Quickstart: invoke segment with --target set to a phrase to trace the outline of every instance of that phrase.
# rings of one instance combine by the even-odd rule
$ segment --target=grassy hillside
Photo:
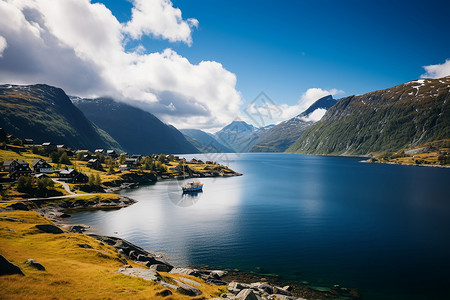
[[[134,153],[172,153],[176,154],[185,153],[197,153],[200,151],[185,139],[183,134],[174,127],[161,122],[157,117],[150,113],[123,103],[119,103],[109,99],[100,98],[98,99],[74,99],[75,104],[86,116],[90,120],[109,134],[120,143],[127,152]]]
[[[341,99],[331,108],[327,112],[321,120],[305,131],[301,136],[286,152],[299,153],[361,155],[366,155],[371,153],[390,152],[412,147],[432,141],[450,138],[450,76],[439,79],[426,79],[413,81],[388,89],[357,96],[352,96]]]
[[[369,160],[370,162],[393,163],[404,164],[419,165],[450,166],[450,139],[443,139],[445,140],[434,141],[415,147],[394,152],[383,153],[377,154]]]
[[[62,89],[40,84],[41,85],[22,86],[0,85],[0,127],[6,131],[22,139],[27,138],[33,138],[36,144],[50,141],[56,144],[65,144],[73,148],[82,149],[87,149],[104,148],[121,150],[120,146],[113,138],[103,131],[100,130],[87,119],[80,110],[75,107]]]
[[[15,211],[11,212],[0,212],[0,253],[7,259],[20,267],[25,275],[8,275],[0,276],[0,299],[114,299],[118,298],[149,299],[194,299],[171,289],[172,296],[164,297],[159,293],[167,289],[160,284],[117,273],[117,270],[125,264],[140,268],[147,268],[130,260],[126,261],[114,248],[83,234],[73,233],[53,234],[40,232],[34,225],[39,224],[53,224],[49,220],[32,211]],[[208,284],[196,277],[164,273],[159,273],[165,280],[185,278],[195,281],[200,284],[199,288],[202,292],[198,299],[218,297],[223,287]],[[38,270],[24,263],[30,257],[45,266],[45,271]],[[18,222],[7,218],[14,218],[22,220]]]

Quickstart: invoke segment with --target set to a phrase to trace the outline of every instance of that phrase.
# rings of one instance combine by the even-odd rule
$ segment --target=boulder
[[[29,211],[29,208],[23,203],[22,203],[18,202],[20,203],[15,203],[6,207],[6,209],[15,210],[20,210]]]
[[[214,270],[210,271],[210,274],[214,276],[215,277],[217,278],[215,279],[220,279],[222,277],[227,274],[227,272],[222,270]]]
[[[184,275],[189,275],[196,276],[196,277],[200,275],[200,274],[197,269],[183,268],[173,268],[170,272],[170,273]]]
[[[288,291],[280,287],[274,287],[273,290],[273,294],[279,294],[289,296],[291,296],[291,293]]]
[[[173,294],[169,289],[165,289],[155,294],[158,296],[165,297],[169,296]]]
[[[228,284],[228,290],[233,293],[238,293],[242,290],[246,289],[250,289],[250,285],[246,284],[244,284],[236,282],[232,282]]]
[[[273,294],[269,296],[273,299],[282,300],[301,300],[304,298],[297,298],[290,296],[279,294]]]
[[[282,288],[283,290],[291,292],[293,288],[292,286],[288,285],[287,285]]]
[[[252,289],[243,289],[236,295],[235,300],[258,300],[258,298]]]
[[[8,217],[3,219],[6,221],[15,222],[24,222],[24,220],[22,219]]]
[[[190,285],[177,280],[173,279],[177,284],[178,286],[177,291],[182,294],[190,296],[197,296],[201,294],[202,292],[198,289],[197,288]]]
[[[0,276],[3,275],[12,275],[17,274],[24,275],[24,274],[20,268],[16,265],[10,262],[0,254]]]
[[[67,228],[69,232],[78,233],[82,233],[87,230],[88,226],[78,225],[71,225],[73,226],[68,226]]]
[[[33,259],[29,258],[25,263],[31,266],[32,267],[36,268],[38,270],[45,271],[45,267],[41,264]]]
[[[170,271],[170,267],[164,264],[154,264],[150,266],[150,269],[153,269],[157,271],[164,272],[168,272]]]
[[[56,226],[51,224],[39,224],[34,226],[36,227],[36,228],[42,231],[47,233],[60,234],[64,232],[63,230]]]
[[[120,268],[117,273],[121,273],[125,275],[142,278],[142,279],[155,282],[161,280],[161,278],[158,273],[154,270],[150,269],[134,268]]]

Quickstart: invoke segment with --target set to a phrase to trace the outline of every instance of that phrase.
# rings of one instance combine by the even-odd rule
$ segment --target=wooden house
[[[37,173],[53,173],[53,169],[52,166],[43,159],[37,159],[32,162],[32,167],[34,172]]]

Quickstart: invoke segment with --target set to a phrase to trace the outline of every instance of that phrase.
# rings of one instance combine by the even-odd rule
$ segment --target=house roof
[[[95,159],[91,159],[87,162],[90,163],[94,163],[98,161],[98,160],[96,157]]]
[[[72,168],[69,168],[65,169],[60,170],[59,174],[60,172],[60,174],[67,175],[72,174],[75,170],[76,172],[76,170]]]
[[[55,145],[51,142],[46,142],[42,143],[42,146],[46,146]]]
[[[16,161],[21,165],[24,165],[29,166],[29,163],[24,160],[20,160]]]
[[[48,176],[48,175],[44,173],[39,173],[41,174],[36,174],[35,176],[36,178],[40,178],[45,177],[46,178],[50,178],[50,176]]]
[[[3,162],[3,165],[6,166],[10,165],[16,160],[7,160]]]
[[[33,167],[37,165],[38,163],[42,163],[40,162],[45,160],[42,159],[37,159],[33,161],[32,164]]]

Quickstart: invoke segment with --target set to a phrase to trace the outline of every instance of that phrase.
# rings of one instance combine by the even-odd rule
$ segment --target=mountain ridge
[[[5,84],[0,86],[0,127],[22,139],[32,137],[35,143],[41,143],[50,141],[56,144],[65,144],[70,147],[74,148],[83,149],[107,148],[118,150],[122,150],[119,144],[112,137],[89,121],[79,109],[75,107],[66,94],[62,89],[45,84],[25,85],[17,85]]]
[[[199,153],[198,149],[186,140],[183,134],[171,125],[164,123],[151,113],[121,102],[117,102],[110,98],[104,98],[88,99],[73,97],[72,100],[77,107],[85,114],[88,119],[107,132],[122,145],[127,152],[138,153],[170,153],[174,154]]]
[[[317,99],[313,104],[300,114],[275,126],[269,130],[256,141],[254,145],[250,148],[249,152],[284,152],[296,141],[305,130],[314,124],[314,120],[309,120],[309,117],[318,110],[322,109],[326,110],[333,106],[337,101],[330,95]]]
[[[305,131],[302,135],[287,151],[294,153],[351,155],[366,155],[377,152],[395,151],[435,140],[450,138],[450,76],[437,79],[418,79],[386,89],[372,92],[362,95],[349,96],[341,99],[331,108],[327,112],[321,120]]]

